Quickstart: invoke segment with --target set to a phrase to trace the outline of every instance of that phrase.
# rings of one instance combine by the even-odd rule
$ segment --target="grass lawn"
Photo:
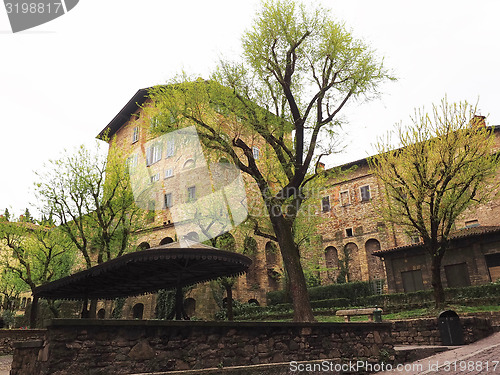
[[[404,311],[396,313],[386,314],[382,316],[383,320],[394,320],[418,318],[431,317],[437,317],[441,311],[448,310],[452,310],[459,314],[490,311],[500,311],[500,306],[496,305],[490,306],[471,306],[453,305],[449,305],[445,308],[438,310],[434,308],[424,308]],[[316,319],[321,322],[344,322],[344,317],[332,316],[316,316]],[[351,317],[351,321],[369,321],[367,316],[356,317]]]

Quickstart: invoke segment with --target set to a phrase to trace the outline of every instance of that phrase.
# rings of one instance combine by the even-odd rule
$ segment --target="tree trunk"
[[[288,274],[290,291],[294,313],[293,321],[302,322],[309,322],[316,321],[313,314],[308,295],[305,277],[303,271],[300,261],[300,256],[294,240],[290,225],[285,220],[282,216],[272,216],[271,219],[275,233],[277,237],[287,274]]]
[[[38,302],[39,298],[37,295],[33,294],[33,297],[31,305],[30,316],[30,321],[29,325],[31,329],[32,329],[36,328],[36,324],[38,311]]]
[[[431,284],[433,288],[434,294],[435,303],[435,307],[439,309],[444,305],[445,300],[444,291],[441,278],[441,267],[442,255],[436,255],[434,252],[434,255],[431,255],[432,259],[431,268],[432,279],[431,280]]]
[[[227,317],[229,321],[233,321],[234,318],[233,313],[233,306],[232,289],[232,285],[226,284],[225,285],[227,300]]]
[[[96,299],[92,299],[90,302],[89,314],[88,318],[91,319],[96,319],[97,311],[97,306],[98,300]]]

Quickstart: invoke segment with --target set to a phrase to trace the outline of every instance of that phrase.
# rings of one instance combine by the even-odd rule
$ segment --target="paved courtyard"
[[[500,374],[500,331],[488,337],[469,345],[456,348],[406,365],[401,369],[395,368],[391,371],[378,372],[377,375],[399,375],[465,375],[488,374]]]

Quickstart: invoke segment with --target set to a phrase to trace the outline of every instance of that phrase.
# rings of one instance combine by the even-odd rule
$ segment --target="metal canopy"
[[[175,289],[219,278],[241,275],[247,271],[252,262],[250,258],[243,255],[221,250],[189,240],[182,241],[160,246],[137,252],[130,253],[72,275],[46,284],[36,288],[33,293],[39,298],[54,299],[85,300],[90,299],[109,299],[132,296],[155,292],[161,289]]]

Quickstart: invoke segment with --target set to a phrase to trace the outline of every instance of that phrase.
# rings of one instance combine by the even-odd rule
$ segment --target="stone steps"
[[[395,352],[396,363],[408,363],[423,359],[428,357],[448,350],[457,348],[457,346],[425,346],[405,345],[400,346],[394,346]]]

